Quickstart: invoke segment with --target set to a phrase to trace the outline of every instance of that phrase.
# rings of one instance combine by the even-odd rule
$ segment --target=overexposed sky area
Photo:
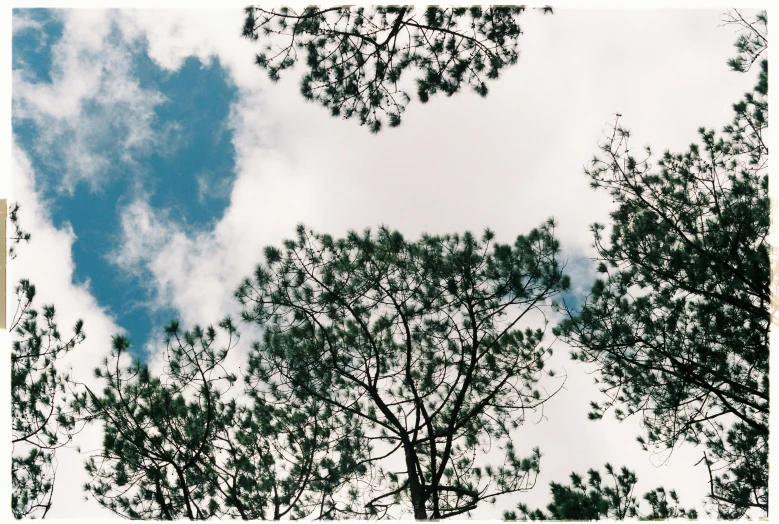
[[[574,289],[581,293],[591,286],[592,222],[607,222],[612,198],[590,188],[583,169],[618,112],[623,126],[632,130],[635,147],[650,144],[655,152],[685,150],[702,127],[719,129],[731,120],[731,105],[754,86],[755,75],[730,72],[725,60],[734,55],[735,28],[721,26],[722,9],[674,10],[557,9],[552,17],[529,11],[523,14],[519,64],[503,71],[485,99],[467,90],[448,98],[440,93],[423,105],[412,96],[400,127],[373,135],[355,121],[332,118],[326,109],[299,96],[300,70],[288,71],[276,85],[252,62],[258,46],[239,37],[243,19],[240,8],[223,10],[66,10],[45,13],[17,9],[13,15],[14,58],[12,68],[13,124],[10,173],[0,192],[22,205],[21,222],[34,238],[8,266],[8,287],[25,277],[36,283],[40,303],[56,303],[63,331],[83,317],[88,339],[68,357],[74,375],[85,379],[108,352],[111,334],[126,331],[152,360],[159,349],[155,335],[165,317],[176,316],[186,325],[212,323],[239,310],[232,292],[260,259],[262,248],[292,236],[298,222],[335,236],[384,224],[415,240],[423,232],[438,234],[492,229],[504,243],[554,217]],[[709,476],[699,461],[703,450],[683,446],[669,458],[645,454],[638,445],[639,419],[587,421],[588,403],[598,395],[588,370],[568,359],[568,347],[556,340],[553,367],[568,372],[567,388],[547,404],[540,421],[519,427],[514,441],[520,454],[541,447],[541,473],[533,491],[504,497],[471,513],[474,518],[497,518],[520,501],[542,509],[550,499],[549,481],[568,482],[568,474],[609,463],[637,471],[639,494],[661,485],[678,491],[684,505],[701,510]],[[74,450],[62,450],[51,517],[113,516],[83,495],[83,458]],[[184,103],[190,95],[205,113],[213,102],[217,117],[197,120]],[[99,427],[79,436],[84,453],[100,445]],[[198,155],[196,139],[208,142],[208,159],[184,164],[177,159]],[[236,365],[245,357],[251,333],[244,328],[244,339],[232,358]],[[218,97],[196,90],[206,79],[219,89]],[[180,195],[192,185],[191,202]]]

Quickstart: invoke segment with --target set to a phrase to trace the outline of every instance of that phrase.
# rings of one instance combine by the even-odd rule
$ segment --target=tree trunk
[[[404,443],[405,458],[409,481],[409,488],[415,519],[421,519],[426,520],[427,516],[425,506],[425,499],[420,480],[417,474],[416,461],[416,453],[413,447],[410,443]]]

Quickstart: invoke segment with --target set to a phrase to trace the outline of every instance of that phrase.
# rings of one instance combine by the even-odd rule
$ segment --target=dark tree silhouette
[[[266,70],[271,80],[278,80],[281,73],[299,62],[298,53],[305,53],[305,71],[301,85],[301,93],[306,99],[317,101],[329,109],[334,116],[355,117],[373,132],[378,132],[386,120],[390,126],[397,126],[410,98],[401,79],[407,69],[417,70],[415,81],[419,100],[425,102],[434,94],[440,91],[450,96],[460,90],[463,85],[469,86],[482,96],[488,95],[487,81],[497,79],[502,69],[518,62],[517,42],[521,33],[518,18],[524,7],[452,8],[427,7],[420,14],[411,6],[360,8],[342,6],[329,8],[308,7],[299,12],[289,8],[267,9],[259,7],[247,7],[243,36],[261,43],[264,49],[256,56],[256,64]],[[553,11],[547,6],[544,13]]]
[[[666,491],[662,486],[643,494],[643,500],[649,504],[649,513],[642,513],[639,502],[633,494],[638,480],[635,474],[623,466],[618,474],[609,463],[604,467],[609,478],[603,479],[599,471],[592,469],[588,470],[588,480],[586,486],[582,476],[575,473],[570,473],[571,485],[565,485],[551,482],[550,486],[553,499],[547,506],[548,514],[538,509],[530,510],[527,505],[521,503],[517,506],[519,514],[515,511],[504,512],[504,520],[571,520],[586,521],[606,519],[621,520],[628,518],[637,518],[641,520],[655,520],[677,518],[697,519],[697,512],[693,509],[689,510],[679,507],[679,498],[674,490]]]
[[[182,332],[175,321],[167,325],[163,372],[155,376],[148,364],[127,356],[129,341],[121,336],[114,337],[112,354],[95,373],[107,382],[102,395],[88,389],[79,400],[80,408],[104,423],[103,449],[86,463],[92,479],[84,488],[103,506],[126,518],[167,520],[221,518],[262,519],[301,518],[320,511],[358,469],[356,451],[339,444],[343,431],[356,431],[331,424],[329,411],[319,403],[290,402],[276,406],[257,394],[242,398],[229,394],[237,377],[224,369],[223,363],[239,336],[228,318],[218,325],[226,339],[224,348],[217,349],[218,330],[211,327]]]
[[[371,444],[366,465],[373,481],[341,508],[356,515],[384,516],[394,504],[410,509],[416,518],[443,518],[469,512],[482,501],[532,487],[539,468],[540,452],[521,459],[514,449],[510,432],[549,398],[536,388],[551,350],[542,345],[542,329],[520,328],[530,314],[543,312],[550,299],[569,286],[557,260],[559,246],[553,235],[552,221],[524,236],[519,236],[513,246],[497,244],[488,230],[480,241],[471,235],[424,236],[414,243],[387,229],[335,239],[299,227],[297,239],[285,242],[283,251],[266,247],[266,263],[258,265],[253,279],[247,279],[235,294],[245,306],[244,319],[264,326],[264,340],[255,344],[250,357],[249,377],[272,385],[277,394],[328,404],[343,424],[360,426],[365,434],[359,437]],[[502,450],[501,463],[494,465],[483,455],[489,448]]]
[[[733,107],[736,116],[719,137],[712,131],[700,129],[701,142],[682,154],[665,153],[653,167],[649,147],[640,158],[629,142],[630,133],[617,125],[601,146],[602,156],[596,157],[587,171],[595,188],[606,188],[619,206],[612,216],[610,244],[605,244],[605,226],[594,224],[595,243],[600,259],[599,272],[605,276],[596,282],[585,305],[557,327],[556,332],[577,348],[573,358],[598,364],[606,402],[592,404],[591,418],[599,418],[613,405],[618,419],[639,413],[648,432],[638,440],[648,449],[671,451],[682,440],[707,446],[703,461],[711,474],[710,503],[721,518],[739,517],[752,507],[768,512],[769,361],[768,338],[770,316],[767,171],[768,151],[764,135],[768,125],[767,60],[761,58],[767,48],[765,12],[750,22],[732,11],[725,21],[738,23],[746,30],[736,44],[741,55],[729,62],[734,69],[744,72],[753,62],[761,65],[756,88]]]
[[[28,242],[31,238],[31,234],[21,229],[18,218],[20,207],[17,202],[10,206],[8,213],[8,219],[14,229],[13,235],[8,239],[11,240],[11,244],[8,249],[8,258],[12,259],[16,258],[16,245],[23,241]]]
[[[56,471],[56,450],[70,443],[82,425],[68,406],[70,395],[67,376],[57,370],[55,363],[84,340],[83,321],[76,321],[71,338],[63,340],[56,323],[55,306],[45,304],[40,312],[32,306],[37,288],[24,278],[16,288],[16,307],[9,328],[14,335],[11,351],[11,378],[12,512],[15,518],[45,517],[51,507]],[[19,205],[12,205],[8,216],[14,228],[9,254],[13,259],[15,245],[22,241],[30,241],[31,235],[21,229],[18,220]]]

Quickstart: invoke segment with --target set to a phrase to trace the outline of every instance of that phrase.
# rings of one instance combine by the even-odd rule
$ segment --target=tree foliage
[[[298,62],[298,53],[305,53],[305,71],[301,84],[301,93],[306,99],[316,101],[331,110],[332,116],[355,117],[373,132],[378,132],[386,120],[391,127],[397,126],[410,98],[400,79],[408,68],[419,71],[415,79],[418,99],[423,102],[439,91],[451,96],[467,84],[483,97],[488,93],[487,82],[498,78],[502,69],[517,62],[518,37],[521,33],[518,18],[524,7],[452,8],[428,7],[418,14],[412,6],[392,6],[368,8],[343,6],[327,8],[311,6],[299,12],[289,8],[268,9],[259,7],[247,7],[243,36],[262,43],[264,49],[255,56],[257,65],[267,71],[271,80],[278,81],[281,73]]]
[[[557,327],[556,332],[577,348],[573,358],[598,365],[606,402],[592,403],[591,418],[600,418],[612,405],[618,420],[636,413],[641,415],[647,435],[638,438],[645,448],[670,451],[682,440],[707,446],[704,461],[711,475],[710,501],[720,518],[741,517],[750,507],[767,511],[767,451],[769,410],[768,335],[770,317],[767,172],[768,150],[764,137],[768,124],[767,89],[767,60],[762,59],[756,88],[733,106],[735,117],[719,136],[710,130],[700,129],[701,144],[692,144],[686,153],[664,153],[653,166],[650,148],[640,155],[630,146],[630,132],[616,125],[587,171],[594,187],[607,189],[617,204],[608,245],[604,225],[593,225],[602,278],[597,280],[585,305]],[[739,72],[758,60],[767,46],[764,13],[744,25],[747,33],[738,40],[739,57],[729,62]]]
[[[761,64],[760,59],[767,50],[767,13],[764,11],[757,14],[754,19],[746,19],[739,10],[731,9],[724,15],[723,22],[727,25],[733,25],[746,30],[741,32],[735,44],[738,51],[737,56],[728,60],[728,64],[735,72],[747,72],[756,63]]]
[[[551,350],[542,345],[543,329],[520,328],[533,313],[542,313],[551,298],[569,286],[557,259],[559,249],[551,221],[526,236],[519,236],[513,246],[495,243],[489,230],[480,240],[471,235],[423,236],[419,242],[406,241],[399,233],[381,227],[377,234],[352,232],[340,240],[299,227],[297,239],[285,242],[284,249],[266,248],[265,261],[235,294],[245,306],[244,319],[264,326],[264,336],[250,352],[249,380],[272,384],[271,392],[279,396],[320,402],[330,407],[334,419],[363,429],[364,435],[354,435],[368,443],[365,476],[373,480],[335,509],[358,516],[385,516],[394,504],[410,509],[417,518],[443,518],[469,512],[485,499],[531,487],[539,468],[539,451],[521,459],[514,447],[509,433],[548,398],[536,388]],[[489,449],[501,449],[501,464],[488,463],[481,453]]]
[[[17,203],[13,203],[8,210],[8,219],[14,229],[12,236],[8,239],[12,242],[8,250],[8,258],[12,259],[16,258],[16,245],[23,241],[28,242],[31,238],[31,234],[21,229],[18,218],[20,207]]]
[[[11,434],[12,456],[11,480],[12,488],[12,512],[15,518],[45,517],[51,506],[56,474],[56,450],[70,443],[80,427],[79,422],[68,406],[69,399],[68,377],[57,370],[55,363],[84,340],[83,321],[76,321],[71,338],[63,339],[56,323],[56,314],[54,305],[43,305],[41,312],[33,306],[37,288],[27,280],[22,278],[16,288],[16,307],[9,328],[14,335],[11,351]],[[19,205],[12,205],[9,216],[14,229],[10,256],[14,256],[13,245],[30,240],[31,235],[20,228],[18,220]]]
[[[95,373],[107,383],[101,394],[87,388],[79,406],[104,423],[103,450],[87,462],[87,471],[94,477],[84,488],[102,505],[124,517],[135,519],[205,519],[209,518],[278,519],[287,516],[302,518],[321,508],[352,471],[346,451],[335,457],[333,449],[341,434],[328,423],[329,413],[317,403],[289,403],[283,406],[270,404],[255,394],[245,398],[230,394],[237,377],[224,369],[224,360],[237,341],[238,333],[228,318],[218,324],[226,343],[219,349],[217,328],[209,327],[182,332],[176,320],[165,328],[164,370],[159,374],[152,373],[148,363],[128,358],[129,341],[121,336],[114,337],[112,354]]]
[[[637,500],[633,494],[638,480],[635,473],[624,467],[618,472],[607,462],[605,469],[608,476],[605,480],[598,471],[593,469],[588,470],[588,478],[586,486],[581,475],[570,473],[571,484],[567,485],[551,482],[550,486],[553,499],[547,506],[548,514],[538,509],[530,510],[526,504],[518,504],[519,513],[510,511],[504,513],[504,520],[573,520],[586,521],[606,519],[621,520],[628,518],[637,518],[641,520],[655,520],[677,518],[697,519],[697,512],[693,509],[688,510],[679,506],[679,498],[674,490],[668,491],[659,487],[644,494],[643,499],[649,506],[649,512],[643,513]]]

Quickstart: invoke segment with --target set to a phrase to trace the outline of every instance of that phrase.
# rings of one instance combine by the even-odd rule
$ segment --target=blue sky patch
[[[585,300],[589,294],[593,283],[598,275],[596,271],[597,264],[589,257],[578,255],[568,255],[565,264],[564,273],[568,275],[571,279],[571,287],[560,295],[558,302],[563,303],[574,312],[578,312],[584,304]]]
[[[64,26],[56,12],[48,9],[13,9],[13,16],[15,20],[36,23],[41,25],[42,31],[32,25],[14,32],[12,40],[12,57],[13,69],[22,71],[28,80],[48,83],[52,82],[51,72],[53,61],[51,45],[62,38]]]
[[[71,194],[61,188],[67,167],[61,157],[43,152],[40,143],[43,123],[13,115],[13,130],[17,144],[28,153],[36,174],[36,186],[48,203],[54,225],[59,228],[69,222],[77,237],[72,249],[75,265],[74,280],[78,283],[89,281],[91,291],[100,304],[108,308],[120,326],[127,330],[135,348],[141,348],[151,333],[175,316],[174,310],[147,307],[154,298],[137,276],[126,274],[109,260],[106,254],[115,250],[120,240],[122,209],[137,198],[146,198],[155,211],[163,211],[188,233],[211,229],[222,216],[229,202],[234,177],[235,153],[232,143],[232,132],[227,123],[231,103],[236,97],[236,89],[217,59],[206,65],[191,57],[175,72],[162,70],[148,57],[145,45],[129,47],[132,54],[131,75],[144,89],[159,92],[165,100],[154,107],[155,115],[150,127],[157,140],[135,152],[133,162],[123,161],[126,126],[104,107],[90,101],[82,106],[82,117],[90,125],[89,150],[109,161],[97,184],[78,182]],[[40,22],[40,28],[30,27],[18,32],[13,39],[13,68],[23,70],[25,81],[52,83],[52,48],[62,37],[62,23],[49,10],[15,10],[13,15]],[[65,132],[64,141],[73,138]]]

